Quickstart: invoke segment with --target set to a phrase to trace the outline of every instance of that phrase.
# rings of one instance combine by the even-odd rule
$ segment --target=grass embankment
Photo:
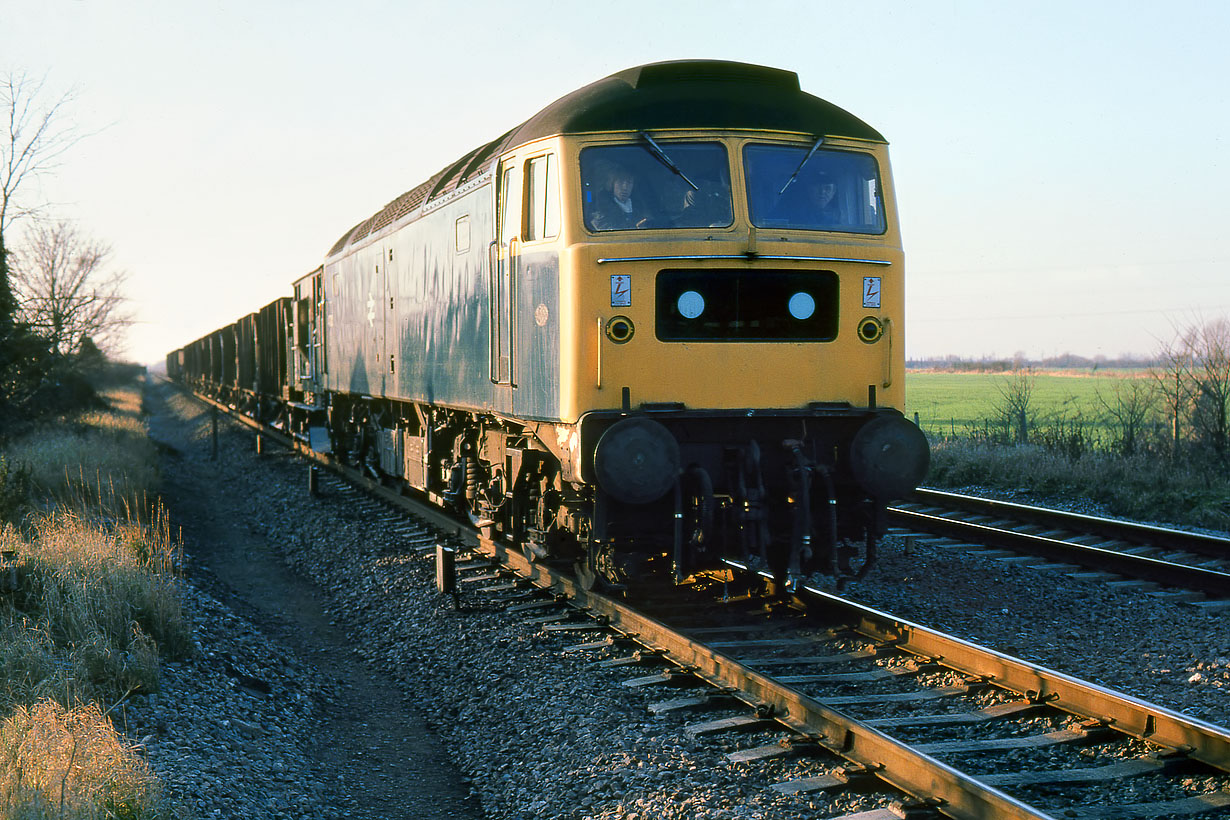
[[[1085,498],[1101,504],[1113,515],[1230,531],[1230,471],[1204,448],[1186,443],[1177,458],[1173,453],[1168,426],[1159,407],[1154,406],[1142,424],[1131,453],[1124,453],[1122,430],[1108,411],[1129,379],[1148,384],[1146,372],[1039,374],[1032,377],[1031,444],[1005,442],[1007,430],[1001,410],[1013,374],[965,374],[912,372],[907,375],[906,415],[917,416],[932,445],[932,466],[926,482],[929,486],[955,488],[976,485],[1006,491],[1023,491],[1040,496]]]
[[[35,430],[0,448],[0,546],[5,561],[0,576],[0,816],[8,818],[170,818],[172,814],[147,763],[112,727],[107,711],[126,697],[159,689],[159,657],[182,657],[191,642],[175,584],[180,555],[165,515],[155,502],[158,456],[141,419],[140,387],[133,385],[103,394],[110,410],[92,411]]]
[[[1008,445],[957,439],[932,440],[932,466],[925,483],[929,486],[948,488],[979,486],[1005,491],[1020,491],[1043,497],[1089,499],[1103,506],[1111,514],[1133,519],[1230,531],[1230,482],[1224,472],[1219,474],[1208,469],[1146,453],[1129,456],[1094,451],[1076,457],[1037,445]]]

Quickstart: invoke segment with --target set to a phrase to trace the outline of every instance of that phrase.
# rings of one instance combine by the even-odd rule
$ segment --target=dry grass
[[[122,519],[142,516],[158,485],[157,450],[149,438],[140,414],[140,396],[138,388],[109,391],[103,396],[112,409],[105,411],[87,411],[61,424],[45,426],[6,446],[6,460],[29,471],[36,492],[46,503],[77,510],[91,509],[109,517]]]
[[[0,545],[9,556],[18,582],[8,605],[0,608],[0,707],[29,702],[38,697],[54,697],[70,701],[88,699],[113,700],[129,692],[146,692],[158,689],[158,656],[181,657],[189,648],[189,633],[176,588],[176,571],[180,558],[164,515],[160,526],[150,528],[134,524],[104,528],[70,514],[58,513],[36,523],[29,539],[10,527],[0,534]]]
[[[163,508],[156,502],[157,454],[142,421],[139,386],[107,393],[110,410],[86,412],[57,426],[45,426],[5,446],[0,509],[10,520],[0,524],[0,715],[7,715],[0,725],[0,818],[157,818],[170,817],[145,761],[121,740],[98,703],[116,703],[131,695],[158,689],[160,657],[180,657],[190,649],[190,635],[176,587],[182,556]]]
[[[102,709],[93,704],[68,709],[53,701],[41,701],[33,706],[16,708],[0,725],[0,810],[5,818],[19,820],[121,818],[164,818],[172,816],[161,798],[158,782],[145,762],[117,734]]]

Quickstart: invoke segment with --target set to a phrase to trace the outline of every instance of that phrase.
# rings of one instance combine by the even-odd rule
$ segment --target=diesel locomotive
[[[467,517],[488,536],[516,543],[534,560],[574,562],[587,581],[618,587],[647,574],[683,579],[733,562],[765,568],[788,585],[805,579],[830,585],[863,575],[873,560],[886,502],[915,488],[929,467],[927,440],[903,415],[903,257],[885,138],[851,113],[803,91],[792,71],[724,61],[675,61],[623,70],[564,96],[512,130],[467,154],[344,233],[315,270],[293,282],[293,293],[167,356],[168,375],[291,433],[308,445]]]

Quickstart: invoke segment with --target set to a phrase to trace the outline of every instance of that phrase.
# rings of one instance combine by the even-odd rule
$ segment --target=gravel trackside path
[[[260,492],[259,467],[242,444],[253,440],[220,419],[222,448],[218,461],[212,461],[208,410],[165,385],[153,385],[149,395],[151,434],[163,451],[163,495],[175,526],[181,528],[188,566],[185,590],[196,627],[197,656],[165,670],[162,692],[126,709],[129,734],[140,738],[152,763],[174,796],[199,817],[479,818],[482,812],[444,746],[397,682],[361,663],[346,627],[325,610],[326,595],[289,569],[279,555],[276,533],[261,525],[278,497]]]

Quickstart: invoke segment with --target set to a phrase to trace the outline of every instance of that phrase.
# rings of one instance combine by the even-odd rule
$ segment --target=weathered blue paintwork
[[[512,384],[494,384],[491,378],[491,244],[494,238],[494,198],[490,176],[450,197],[445,204],[415,212],[355,245],[342,246],[325,264],[327,370],[323,379],[327,390],[544,420],[559,419],[558,252],[553,248],[518,255],[514,261],[515,325]],[[458,219],[468,218],[469,249],[457,252]]]
[[[517,417],[535,420],[560,420],[559,253],[553,248],[546,251],[527,251],[519,255],[515,276],[516,306],[516,335],[514,373],[516,388],[514,392],[514,412]]]

